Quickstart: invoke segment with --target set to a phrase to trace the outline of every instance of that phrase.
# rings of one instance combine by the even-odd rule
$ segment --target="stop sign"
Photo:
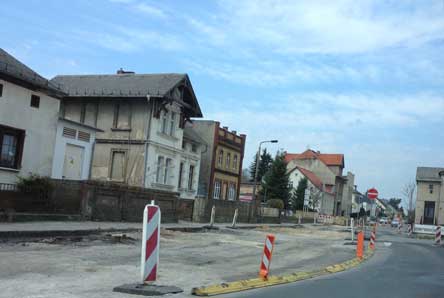
[[[367,196],[368,198],[373,200],[377,198],[378,196],[378,191],[374,188],[372,188],[367,191]]]

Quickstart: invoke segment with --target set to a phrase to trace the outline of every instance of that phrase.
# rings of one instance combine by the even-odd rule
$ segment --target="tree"
[[[304,209],[303,208],[305,191],[307,187],[308,183],[307,179],[304,176],[299,182],[297,188],[293,188],[292,191],[291,195],[292,207],[293,211],[300,210]]]
[[[270,153],[269,154],[265,148],[260,156],[258,172],[256,179],[256,182],[260,182],[263,180],[262,179],[269,170],[270,169],[273,162],[273,159]],[[257,160],[256,155],[255,156],[252,163],[251,163],[249,171],[250,171],[250,181],[254,182],[254,176],[255,176]]]
[[[390,205],[397,210],[401,209],[399,207],[400,202],[401,204],[401,199],[397,198],[390,198],[388,204]]]
[[[408,222],[413,224],[415,215],[415,210],[413,202],[413,198],[416,187],[416,186],[415,182],[410,182],[405,185],[402,191],[402,193],[406,198],[408,202]]]
[[[290,192],[289,180],[289,176],[287,172],[287,164],[284,158],[284,154],[278,152],[272,164],[270,170],[266,174],[263,180],[262,186],[262,190],[267,192],[267,200],[272,199],[281,199],[284,203],[284,207],[286,210],[289,206]]]

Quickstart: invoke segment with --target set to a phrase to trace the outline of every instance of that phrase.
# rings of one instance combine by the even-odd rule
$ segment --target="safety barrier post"
[[[236,207],[234,214],[232,224],[232,228],[236,228],[236,224],[238,215],[238,210]]]
[[[408,237],[411,237],[413,232],[413,224],[410,224],[409,223],[408,228],[407,234],[408,232]]]
[[[275,236],[271,234],[269,234],[266,236],[263,254],[261,261],[259,276],[263,279],[267,279],[269,273],[272,256],[273,248],[274,248]]]
[[[374,225],[372,231],[371,230],[370,242],[370,246],[369,244],[370,249],[375,249],[376,233],[376,225]]]
[[[353,243],[354,239],[354,219],[352,218],[350,219],[351,235],[351,240]]]
[[[364,234],[362,231],[358,233],[357,238],[356,256],[359,258],[363,258],[364,246]]]
[[[214,224],[215,216],[215,207],[214,204],[211,210],[211,214],[209,227],[212,228]]]
[[[143,218],[142,246],[141,253],[141,278],[142,284],[156,281],[159,261],[159,250],[160,232],[161,212],[159,206],[155,205],[153,200],[150,205],[146,205],[144,209]]]
[[[435,245],[441,245],[441,226],[437,225],[439,226],[436,226],[435,233]]]
[[[299,213],[298,220],[298,224],[301,224],[302,222],[301,216]]]

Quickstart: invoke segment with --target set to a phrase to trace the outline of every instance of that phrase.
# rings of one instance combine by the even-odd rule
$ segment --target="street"
[[[405,298],[412,297],[444,297],[444,247],[434,247],[431,240],[407,239],[405,235],[401,236],[397,234],[393,228],[379,228],[377,247],[375,255],[367,261],[356,268],[348,271],[327,276],[285,285],[238,293],[222,296],[226,297],[302,297],[306,298],[315,297],[342,297],[388,297],[395,298],[400,297]]]

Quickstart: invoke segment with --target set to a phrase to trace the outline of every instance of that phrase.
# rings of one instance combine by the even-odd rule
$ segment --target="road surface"
[[[396,229],[386,228],[379,228],[378,233],[377,251],[373,257],[358,267],[348,271],[309,280],[283,285],[232,294],[222,296],[227,298],[238,297],[246,298],[251,297],[259,298],[264,297],[278,298],[283,297],[319,298],[357,298],[361,297],[420,298],[431,298],[444,297],[444,247],[435,247],[432,240],[426,240],[408,239],[405,235],[401,236],[396,233]]]

